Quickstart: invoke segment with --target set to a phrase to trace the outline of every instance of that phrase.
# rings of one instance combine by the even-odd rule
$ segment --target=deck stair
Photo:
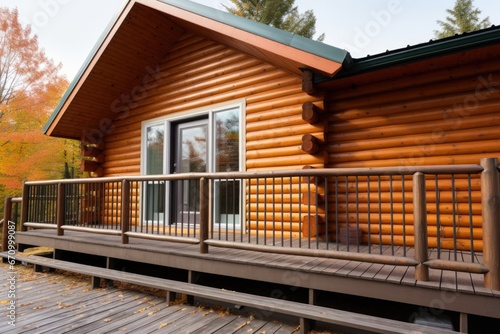
[[[456,333],[452,331],[372,316],[314,305],[253,295],[249,294],[204,286],[200,285],[144,275],[64,261],[37,256],[16,256],[16,260],[34,265],[35,271],[39,271],[46,267],[91,276],[92,287],[98,287],[101,279],[117,281],[151,288],[162,289],[166,291],[167,301],[173,301],[177,293],[223,303],[227,303],[254,308],[264,311],[300,318],[301,333],[307,333],[315,321],[331,324],[343,328],[355,329],[372,333],[392,333],[396,334],[407,333],[424,333],[437,334]],[[7,258],[7,253],[0,253],[2,257]]]

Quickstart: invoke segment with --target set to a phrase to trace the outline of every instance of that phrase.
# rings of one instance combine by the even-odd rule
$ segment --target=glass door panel
[[[239,107],[220,111],[214,113],[213,118],[214,140],[213,139],[214,153],[214,172],[236,172],[240,170],[240,134]],[[240,214],[241,208],[241,189],[239,180],[227,179],[214,182],[214,225],[219,228],[240,227],[241,218]]]
[[[240,171],[240,152],[239,129],[239,110],[235,108],[214,113],[213,121],[214,123],[214,164],[214,171],[219,172]]]
[[[154,125],[147,128],[146,153],[146,175],[152,175],[163,174],[164,170],[164,162],[165,128],[163,122],[162,124]],[[149,222],[158,223],[164,220],[165,214],[165,182],[161,181],[150,181],[145,185],[144,214],[144,219]]]
[[[164,168],[164,147],[165,127],[163,123],[162,124],[151,126],[147,128],[146,156],[147,157],[146,166],[146,174],[148,175],[163,174]]]
[[[208,119],[188,122],[177,124],[175,128],[174,148],[175,154],[173,167],[172,169],[174,173],[188,173],[207,172],[208,150]],[[174,223],[178,223],[195,224],[199,223],[199,182],[196,180],[185,180],[183,181],[177,181],[174,190],[172,201],[173,208],[174,208],[172,216]]]
[[[240,213],[241,207],[240,209],[241,180],[226,179],[228,180],[216,180],[214,183],[214,197],[215,201],[214,216],[214,226],[221,229],[228,228],[230,229],[235,228],[239,228],[241,216]]]

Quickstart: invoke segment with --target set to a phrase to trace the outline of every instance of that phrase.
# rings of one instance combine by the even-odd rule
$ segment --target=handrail
[[[187,173],[134,176],[122,176],[95,178],[67,179],[38,181],[31,181],[24,183],[27,185],[47,185],[68,184],[80,184],[110,182],[120,182],[124,180],[133,181],[165,181],[188,180],[198,180],[202,178],[211,179],[231,179],[235,178],[242,179],[265,178],[291,177],[340,176],[361,176],[406,175],[412,175],[417,172],[430,175],[439,174],[480,174],[483,170],[483,166],[472,164],[462,164],[460,165],[439,165],[417,166],[387,167],[365,168],[322,168],[295,170],[283,170],[264,172],[260,171],[254,172],[228,172],[206,173]]]

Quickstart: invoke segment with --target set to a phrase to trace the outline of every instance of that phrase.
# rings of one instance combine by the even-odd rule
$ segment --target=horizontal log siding
[[[328,115],[327,135],[328,167],[370,167],[451,164],[478,164],[482,157],[500,157],[500,61],[496,60],[423,73],[398,79],[333,90],[327,94],[326,102]],[[452,216],[451,189],[440,189],[441,232],[437,232],[436,197],[432,180],[428,181],[429,244],[434,247],[439,233],[443,247],[452,244],[453,230],[452,223],[455,219],[459,248],[470,249],[468,194],[464,189],[466,180],[457,176],[457,200],[454,217]],[[396,235],[395,242],[403,243],[401,192],[393,198],[393,215],[389,213],[389,195],[386,189],[382,191],[382,205],[378,206],[378,193],[372,191],[370,208],[364,203],[339,206],[339,222],[358,222],[366,243],[369,229],[374,242],[378,242],[378,235],[374,237],[381,229],[384,242],[390,242],[391,222],[393,231]],[[472,209],[473,239],[482,238],[479,178],[473,177],[472,182]],[[405,193],[407,237],[408,244],[412,244],[412,193]],[[361,182],[357,187],[362,203],[368,197],[365,183]],[[479,240],[473,244],[475,249],[481,250],[482,244]],[[348,196],[354,201],[354,189],[350,189]],[[411,190],[411,179],[406,186]],[[345,202],[345,195],[338,199]],[[336,213],[330,208],[331,216]]]
[[[129,105],[130,109],[118,114],[105,138],[105,152],[106,160],[103,165],[105,176],[140,175],[140,162],[141,122],[147,120],[211,105],[243,98],[247,100],[246,111],[246,170],[301,169],[305,164],[324,168],[325,154],[310,155],[301,151],[301,138],[304,133],[310,133],[324,141],[324,124],[310,125],[302,120],[302,104],[311,101],[323,108],[322,98],[309,96],[302,91],[302,78],[294,74],[290,74],[252,57],[206,39],[185,33],[156,68],[155,80],[142,87],[132,87],[126,95],[133,96],[136,91],[141,93],[136,95]],[[247,213],[250,220],[249,226],[259,226],[272,212],[264,213],[260,208],[258,213],[251,211]],[[299,215],[288,215],[285,219],[292,219],[291,226],[298,231]],[[300,193],[296,192],[292,199],[293,205],[299,205]],[[259,196],[258,201],[265,202],[264,196]],[[251,203],[253,209],[256,203]]]

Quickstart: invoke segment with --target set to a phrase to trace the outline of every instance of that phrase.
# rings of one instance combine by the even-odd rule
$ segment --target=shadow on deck
[[[54,248],[54,258],[161,277],[228,289],[241,290],[270,297],[289,299],[326,306],[330,305],[340,308],[349,308],[391,317],[403,317],[397,320],[409,321],[419,313],[444,314],[451,315],[457,328],[465,329],[469,318],[469,328],[475,327],[475,322],[491,321],[496,324],[500,324],[500,292],[484,288],[483,275],[471,273],[429,269],[429,281],[415,280],[415,266],[394,265],[284,254],[269,253],[231,248],[210,247],[210,253],[200,253],[198,245],[132,238],[128,244],[122,244],[119,236],[66,231],[64,236],[57,236],[55,230],[32,230],[17,233],[16,238],[21,250],[31,246],[42,246]],[[378,254],[389,253],[404,256],[412,256],[413,248],[382,246],[371,245],[370,252]],[[471,252],[453,252],[441,250],[440,258],[447,257],[470,262]],[[342,245],[339,249],[354,247],[361,254],[369,252],[368,246]],[[429,249],[429,259],[437,258],[435,249]],[[481,263],[481,253],[476,252],[474,261]],[[477,316],[486,317],[476,321]],[[295,239],[292,243],[298,243],[300,239]],[[332,242],[329,247],[337,247]]]
[[[10,326],[4,325],[2,333],[80,332],[85,333],[93,332],[150,333],[154,332],[169,333],[177,333],[181,330],[185,333],[240,333],[244,331],[288,334],[297,333],[297,323],[293,324],[258,319],[230,313],[221,308],[211,308],[181,304],[169,305],[163,296],[154,291],[137,291],[126,285],[96,289],[89,289],[88,280],[78,276],[69,276],[59,273],[34,273],[26,267],[16,266],[15,270],[18,279],[16,283],[17,298],[16,319]],[[0,264],[0,277],[2,281],[0,288],[5,291],[9,289],[8,278],[11,272],[8,266]]]

